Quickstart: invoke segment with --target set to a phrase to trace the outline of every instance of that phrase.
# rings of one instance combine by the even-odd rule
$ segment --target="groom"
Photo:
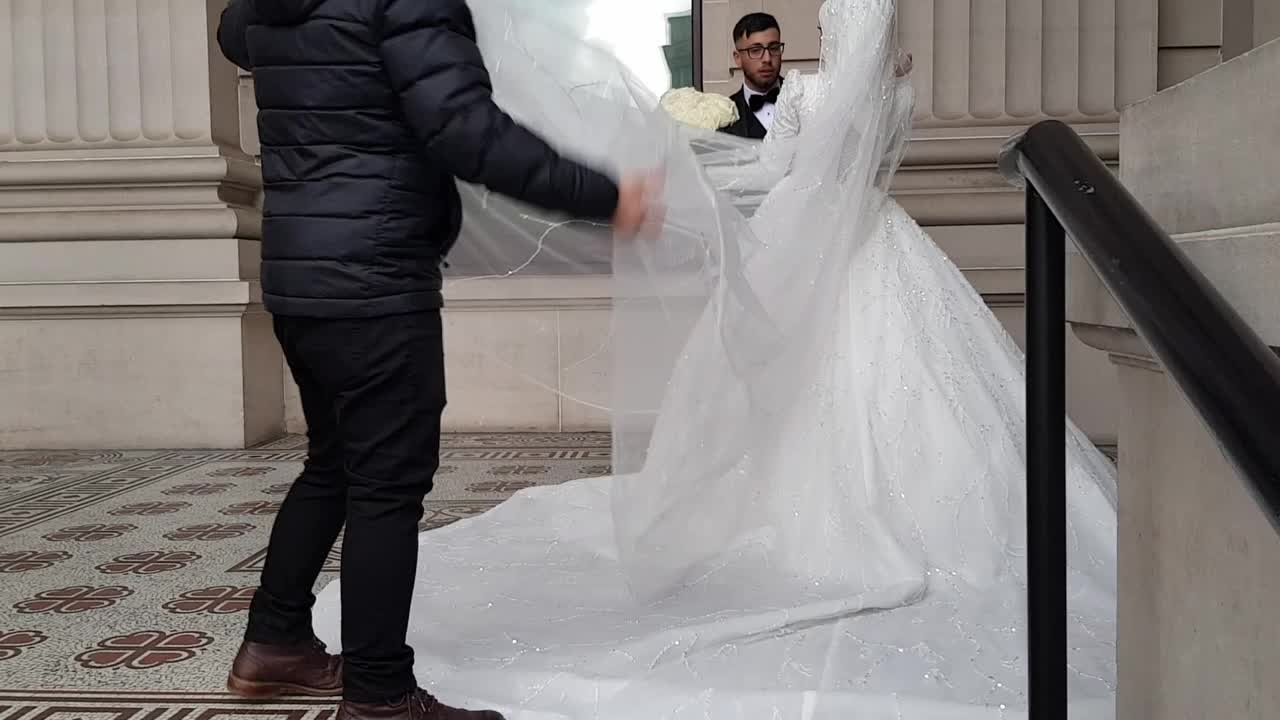
[[[766,13],[752,13],[740,18],[733,30],[734,49],[733,58],[743,77],[743,87],[730,97],[737,104],[739,119],[720,131],[745,138],[760,140],[765,138],[772,126],[775,106],[782,82],[781,69],[785,45],[781,40],[781,29],[775,17]]]

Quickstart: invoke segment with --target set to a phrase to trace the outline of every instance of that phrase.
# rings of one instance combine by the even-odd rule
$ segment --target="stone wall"
[[[1168,720],[1211,718],[1258,720],[1274,717],[1280,698],[1280,636],[1272,610],[1280,600],[1280,580],[1273,568],[1280,544],[1276,531],[1206,426],[1093,274],[1076,266],[1069,292],[1069,318],[1090,344],[1109,353],[1119,370],[1122,413],[1120,417],[1118,683],[1117,717]],[[1277,39],[1128,109],[1122,121],[1122,179],[1152,216],[1171,233],[1189,258],[1267,345],[1280,348],[1280,299],[1275,280],[1280,270],[1280,186],[1273,180],[1280,155],[1276,118],[1280,116],[1280,43]]]
[[[222,0],[84,3],[71,0],[9,0],[0,33],[0,373],[4,384],[0,415],[0,447],[240,447],[270,438],[283,430],[283,378],[269,320],[257,299],[260,175],[252,158],[241,150],[237,72],[221,58],[211,35]]]
[[[243,446],[301,426],[256,284],[260,227],[251,81],[222,59],[211,36],[225,0],[84,3],[73,0],[7,0],[11,22],[1,28],[0,87],[0,358],[8,401],[0,406],[0,447]],[[962,267],[1016,336],[1021,323],[1021,197],[1003,184],[992,163],[997,149],[1009,133],[1044,116],[1074,121],[1106,159],[1116,159],[1118,110],[1154,91],[1159,82],[1217,62],[1240,34],[1232,0],[902,0],[902,41],[915,52],[920,98],[915,136],[895,189],[900,200]],[[564,355],[588,357],[598,347],[608,303],[597,279],[584,278],[549,286],[474,286],[450,310],[451,404],[447,420],[451,429],[603,428],[603,413],[557,394],[608,384],[605,370],[580,364],[581,378],[559,371]],[[705,0],[704,55],[709,86],[730,90],[728,28],[739,13],[764,7],[777,13],[788,28],[789,56],[802,67],[816,56],[815,0]],[[1110,397],[1097,359],[1073,344],[1073,398]],[[1092,399],[1071,409],[1096,438],[1107,439],[1114,408]],[[505,358],[525,381],[500,385],[479,358]],[[1265,2],[1253,0],[1254,36],[1280,24]],[[1202,17],[1206,2],[1219,10],[1218,31],[1179,17]]]

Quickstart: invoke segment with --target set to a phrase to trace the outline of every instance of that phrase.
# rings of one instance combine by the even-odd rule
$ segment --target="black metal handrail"
[[[1280,359],[1243,320],[1072,129],[1059,121],[1044,121],[1011,140],[1000,154],[1000,169],[1011,182],[1026,188],[1028,501],[1029,716],[1035,720],[1065,720],[1067,716],[1065,405],[1065,235],[1069,235],[1157,358],[1206,423],[1278,531],[1280,527]]]

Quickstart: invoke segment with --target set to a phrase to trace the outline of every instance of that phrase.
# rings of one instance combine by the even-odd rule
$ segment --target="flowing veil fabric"
[[[823,6],[829,31],[821,59],[825,74],[842,79],[800,137],[788,143],[759,143],[679,128],[657,108],[656,100],[613,58],[541,18],[581,17],[585,0],[554,0],[533,18],[516,1],[473,3],[480,45],[491,69],[497,102],[565,152],[617,172],[665,169],[667,221],[654,237],[611,245],[606,229],[550,216],[472,187],[463,188],[469,211],[467,228],[451,258],[456,286],[478,277],[611,273],[613,307],[610,339],[611,395],[593,401],[612,412],[618,544],[640,594],[661,594],[740,539],[767,530],[768,516],[750,512],[743,496],[743,514],[724,523],[698,524],[672,510],[734,497],[738,475],[751,472],[749,449],[767,446],[813,382],[816,338],[830,326],[855,248],[846,238],[867,236],[900,149],[907,112],[894,101],[892,0],[840,0]],[[775,203],[769,224],[780,240],[794,234],[780,252],[740,212],[759,203],[781,181],[790,186],[784,212]]]
[[[552,215],[464,186],[467,216],[445,293],[503,278],[608,276],[612,298],[610,331],[600,343],[612,369],[608,396],[569,399],[607,408],[613,421],[613,476],[524,491],[486,514],[423,534],[410,634],[420,681],[448,703],[501,708],[511,720],[652,719],[988,720],[1025,717],[1024,445],[1021,356],[961,274],[887,195],[910,113],[910,97],[893,77],[895,0],[827,0],[821,9],[824,38],[818,77],[789,80],[778,104],[804,108],[803,131],[761,143],[678,127],[658,109],[656,99],[605,51],[581,40],[582,28],[545,18],[581,18],[590,0],[478,0],[470,3],[499,104],[564,152],[619,173],[663,169],[667,220],[640,240],[614,242],[605,228]],[[1073,718],[1110,719],[1114,695],[1114,489],[1109,468],[1073,428],[1068,437]],[[321,592],[315,622],[322,639],[337,643],[340,612],[336,582]]]

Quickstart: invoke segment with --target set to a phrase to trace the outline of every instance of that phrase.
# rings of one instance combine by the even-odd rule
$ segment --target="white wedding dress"
[[[1021,353],[961,273],[900,206],[877,189],[905,95],[885,80],[892,0],[830,0],[822,9],[824,64],[818,75],[789,77],[779,100],[774,132],[751,164],[711,168],[706,175],[723,190],[766,182],[770,192],[741,232],[770,241],[740,244],[739,263],[717,257],[716,289],[684,340],[645,440],[645,462],[618,475],[526,490],[484,515],[423,534],[409,638],[421,684],[450,704],[500,709],[511,720],[661,719],[968,720],[1026,717],[1025,427],[1024,368]],[[1066,439],[1068,463],[1070,685],[1073,719],[1115,717],[1115,481],[1111,464],[1072,426]],[[316,630],[330,646],[340,646],[338,585],[320,593]],[[776,325],[760,330],[758,311]]]

